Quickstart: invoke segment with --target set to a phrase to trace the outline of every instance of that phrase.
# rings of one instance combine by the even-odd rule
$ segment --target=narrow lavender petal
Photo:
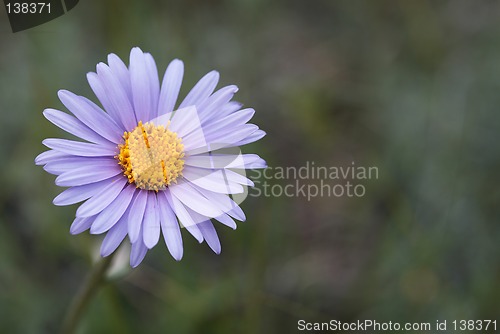
[[[259,129],[260,130],[258,130],[250,135],[244,139],[235,143],[232,144],[235,146],[241,146],[258,141],[266,135],[266,131],[265,133],[264,131]]]
[[[134,185],[127,185],[116,198],[113,202],[102,211],[98,214],[91,228],[90,233],[93,234],[100,234],[105,232],[111,228],[124,214],[128,208],[133,195],[136,190]]]
[[[53,149],[62,153],[78,156],[95,157],[112,156],[116,155],[115,149],[95,144],[81,142],[63,139],[48,138],[42,141],[43,144],[49,148]]]
[[[240,110],[243,106],[243,104],[239,102],[235,101],[229,101],[221,107],[210,114],[210,117],[204,117],[202,121],[202,126],[207,127],[213,124],[216,124],[219,120],[228,116]]]
[[[192,152],[196,150],[200,150],[200,152],[207,152],[207,149],[208,143],[203,132],[203,128],[201,127],[197,127],[199,128],[196,128],[186,136],[182,137],[182,142],[184,146],[184,152]]]
[[[139,191],[134,199],[131,204],[131,208],[128,221],[128,232],[131,243],[135,243],[139,239],[141,227],[143,222],[144,214],[146,207],[148,197],[147,195],[147,191]]]
[[[179,183],[169,187],[171,194],[181,201],[184,205],[197,212],[207,217],[214,218],[224,213],[221,210],[213,206],[207,199],[191,186],[190,187],[189,183],[183,182],[184,183]]]
[[[204,133],[208,142],[213,141],[214,134],[219,134],[221,131],[230,132],[239,127],[245,124],[254,116],[255,110],[250,108],[239,111],[220,119],[216,122],[204,127]]]
[[[148,249],[141,238],[139,238],[136,243],[132,243],[130,258],[130,265],[134,268],[138,266],[143,260],[145,256],[147,253]]]
[[[181,86],[183,78],[184,71],[184,67],[183,62],[175,58],[169,65],[164,75],[160,93],[158,109],[157,115],[158,117],[173,111],[175,107]]]
[[[197,225],[190,225],[188,226],[184,226],[185,229],[200,243],[202,243],[204,239],[203,240],[203,236]]]
[[[216,192],[226,194],[236,194],[241,193],[244,191],[243,187],[239,184],[230,181],[225,178],[221,170],[213,170],[198,168],[191,168],[190,166],[186,166],[183,170],[183,174],[184,178],[188,180],[193,184],[199,187],[207,189]]]
[[[38,165],[43,165],[54,161],[58,161],[63,160],[68,157],[70,157],[70,155],[54,150],[50,150],[40,153],[35,159],[35,164]]]
[[[234,85],[230,85],[222,88],[217,91],[203,102],[197,106],[200,112],[200,117],[202,121],[205,119],[217,114],[220,109],[233,98],[234,94],[238,91],[238,87]]]
[[[109,230],[104,239],[101,245],[100,253],[102,257],[106,257],[112,254],[124,240],[127,234],[127,222],[125,218],[125,213],[120,220]]]
[[[174,132],[175,132],[182,138],[188,134],[196,130],[202,131],[201,124],[198,117],[198,112],[195,106],[191,106],[175,111],[170,123],[169,129]]]
[[[87,230],[91,227],[92,223],[95,218],[95,216],[92,216],[88,217],[84,217],[82,218],[76,217],[73,222],[70,228],[70,232],[73,236],[74,235],[81,233]]]
[[[64,159],[60,159],[53,161],[47,163],[43,168],[48,172],[54,174],[59,175],[65,172],[73,170],[81,167],[85,167],[106,166],[118,165],[117,160],[112,157],[87,157],[71,156],[67,155]]]
[[[224,176],[229,182],[233,182],[252,187],[254,186],[254,182],[246,177],[246,176],[240,174],[229,169],[223,169],[222,172]]]
[[[111,109],[116,116],[114,116],[120,118],[121,122],[127,131],[131,131],[136,127],[137,123],[132,103],[129,96],[117,77],[113,75],[109,67],[103,63],[97,64],[97,74],[107,95],[111,105]],[[134,84],[131,77],[131,84]]]
[[[74,169],[63,173],[56,178],[55,183],[56,185],[64,187],[69,187],[80,186],[93,183],[111,178],[116,175],[121,174],[122,172],[121,168],[116,164],[109,165],[98,165],[92,168],[86,167],[86,166]]]
[[[109,184],[122,178],[121,176],[118,176],[113,179],[107,180],[102,181],[81,186],[73,187],[67,189],[62,192],[56,197],[54,198],[53,203],[54,205],[61,206],[71,205],[85,200],[99,193],[105,189]]]
[[[122,123],[121,118],[118,111],[115,109],[101,80],[97,73],[91,72],[87,73],[88,82],[94,93],[97,97],[104,109],[110,117],[120,128],[123,133],[126,129],[125,125]]]
[[[66,90],[60,90],[58,93],[59,98],[66,107],[72,113],[84,124],[104,138],[116,144],[121,143],[124,128],[122,128],[107,114],[91,101],[81,96],[76,95]]]
[[[243,107],[243,104],[240,102],[234,101],[230,101],[232,102],[228,102],[215,116],[222,117],[224,117],[233,113],[239,110]]]
[[[148,199],[144,215],[143,228],[143,236],[144,242],[147,248],[150,249],[154,247],[158,243],[160,234],[160,223],[159,210],[157,201],[156,194],[152,192],[148,192]]]
[[[237,205],[233,207],[233,209],[228,211],[227,214],[234,218],[239,220],[242,221],[246,221],[246,217],[244,211]]]
[[[157,66],[151,54],[145,52],[145,58],[146,66],[150,84],[150,95],[152,108],[149,112],[149,120],[154,119],[157,115],[160,91],[160,85]]]
[[[122,177],[115,181],[110,183],[107,187],[100,192],[93,196],[84,203],[77,209],[76,214],[77,217],[86,217],[100,213],[103,209],[109,205],[120,193],[127,182],[126,178]]]
[[[210,169],[208,170],[226,168],[236,160],[238,165],[244,165],[243,154],[214,154],[210,152],[196,155],[191,155],[185,158],[185,166],[189,166],[198,168],[195,170],[191,170],[192,173],[200,173],[199,169]]]
[[[63,173],[65,171],[61,171],[50,167],[51,166],[47,167],[47,165],[46,165],[42,167],[45,171],[53,175],[59,175]]]
[[[181,235],[180,228],[176,217],[170,206],[166,197],[165,192],[158,192],[158,201],[161,227],[163,236],[165,240],[166,245],[170,253],[175,260],[180,261],[183,256],[183,241]]]
[[[175,197],[171,195],[171,194],[168,188],[164,192],[168,202],[170,206],[179,220],[182,226],[191,234],[195,237],[199,243],[203,242],[203,237],[196,225],[199,221],[195,222],[186,209],[182,203]]]
[[[207,142],[212,143],[220,143],[224,144],[226,143],[230,144],[241,140],[247,137],[259,129],[257,125],[251,124],[243,124],[232,129],[232,131],[219,131],[221,132],[211,134],[210,138],[207,138]]]
[[[203,154],[199,155],[192,155],[185,158],[185,166],[189,166],[201,168],[206,168],[210,169],[215,168],[221,168],[230,169],[228,168],[239,169],[267,168],[266,162],[256,154],[242,154],[238,155],[222,154]]]
[[[76,118],[61,111],[53,109],[45,109],[43,114],[49,121],[63,130],[80,138],[100,145],[113,147],[117,145],[109,141],[104,138],[92,130]]]
[[[235,222],[229,215],[225,214],[222,215],[214,218],[216,219],[216,220],[225,225],[233,229],[234,231],[237,227],[237,226]]]
[[[241,166],[236,163],[230,165],[228,168],[239,168],[252,169],[256,169],[267,168],[267,164],[266,161],[259,157],[258,155],[254,154],[243,154],[244,164],[244,166]]]
[[[242,155],[244,162],[245,166],[249,165],[253,165],[257,164],[258,165],[263,164],[261,165],[266,165],[265,161],[256,154],[244,154]],[[232,167],[232,165],[229,166]]]
[[[221,250],[221,245],[218,236],[214,227],[210,220],[208,220],[198,224],[198,227],[207,243],[212,250],[217,254],[220,254]]]
[[[130,57],[130,70],[133,105],[137,121],[141,121],[144,123],[150,120],[150,112],[152,109],[152,100],[150,96],[151,94],[150,80],[148,76],[148,70],[144,54],[140,48],[135,47],[131,50]]]
[[[243,222],[246,218],[243,212],[239,206],[228,196],[224,194],[217,193],[201,188],[196,189],[201,193],[210,201],[215,205],[219,207],[222,211],[239,220]]]
[[[200,104],[211,95],[215,88],[218,82],[219,78],[219,73],[216,71],[211,71],[204,76],[191,90],[181,104],[180,103],[179,109],[190,106]]]
[[[128,96],[132,96],[131,84],[130,79],[130,75],[129,71],[127,67],[121,59],[115,54],[112,53],[108,55],[108,64],[111,71],[119,80],[126,92]]]
[[[202,146],[193,148],[193,145],[186,149],[186,154],[192,154],[190,151],[196,150],[196,154],[203,152],[218,150],[224,148],[231,147],[235,147],[234,143],[238,142],[246,138],[255,132],[259,130],[258,126],[251,124],[245,124],[231,130],[229,128],[225,131],[220,131],[217,133],[212,134],[210,138],[205,137],[206,141],[209,145]],[[191,133],[184,137],[183,136],[183,141],[188,142],[192,140],[190,136],[194,133]]]

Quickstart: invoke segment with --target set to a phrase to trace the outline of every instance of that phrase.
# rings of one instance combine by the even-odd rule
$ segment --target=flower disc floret
[[[123,133],[124,143],[118,146],[120,151],[116,157],[123,170],[124,174],[128,179],[129,183],[134,183],[136,187],[141,189],[158,191],[166,188],[180,176],[181,176],[184,165],[183,159],[184,155],[182,142],[175,132],[170,131],[167,126],[139,122],[138,126],[132,131]]]

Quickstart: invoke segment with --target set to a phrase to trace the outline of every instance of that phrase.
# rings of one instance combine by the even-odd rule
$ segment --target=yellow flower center
[[[129,183],[135,183],[136,187],[141,189],[158,191],[164,189],[182,175],[182,171],[184,166],[184,160],[183,145],[175,132],[169,131],[168,126],[156,125],[149,123],[144,124],[140,121],[138,125],[133,131],[124,133],[124,143],[118,146],[120,151],[116,158],[123,169],[125,175],[128,179]]]

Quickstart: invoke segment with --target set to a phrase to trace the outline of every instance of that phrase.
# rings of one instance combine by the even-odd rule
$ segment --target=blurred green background
[[[50,201],[62,190],[54,185],[54,177],[33,164],[34,157],[45,149],[40,142],[46,137],[67,136],[42,117],[44,107],[63,109],[55,94],[61,87],[95,100],[84,76],[112,51],[128,62],[128,52],[135,45],[154,55],[161,75],[172,58],[184,59],[186,70],[181,97],[208,71],[216,68],[221,74],[220,86],[235,83],[241,88],[235,99],[257,110],[254,121],[269,134],[261,141],[242,149],[260,154],[272,166],[303,166],[308,160],[323,166],[378,166],[380,179],[365,182],[366,196],[359,198],[314,197],[310,202],[303,198],[249,197],[242,205],[248,217],[235,231],[218,224],[223,251],[218,257],[183,231],[185,250],[182,262],[173,261],[162,241],[147,256],[143,264],[106,283],[89,306],[80,325],[80,333],[297,333],[297,321],[350,321],[369,319],[398,322],[432,322],[447,319],[500,319],[500,150],[500,1],[266,1],[262,0],[112,1],[85,0],[63,17],[27,31],[12,34],[3,8],[0,17],[0,333],[56,333],[69,302],[90,269],[101,239],[86,233],[72,237],[68,232],[76,207],[54,207]]]

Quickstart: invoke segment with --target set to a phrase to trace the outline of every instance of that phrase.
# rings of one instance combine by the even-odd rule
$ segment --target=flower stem
[[[86,308],[86,307],[100,287],[105,278],[105,274],[111,263],[114,253],[107,257],[101,258],[99,262],[97,262],[90,272],[74,297],[68,310],[63,320],[60,333],[63,334],[71,334],[75,333],[79,322]]]

